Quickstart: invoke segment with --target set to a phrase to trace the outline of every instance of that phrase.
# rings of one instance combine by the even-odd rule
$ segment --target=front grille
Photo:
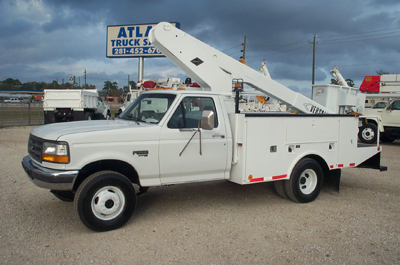
[[[35,136],[31,134],[30,135],[28,145],[28,152],[31,157],[37,161],[41,163],[42,161],[42,147],[44,140]]]

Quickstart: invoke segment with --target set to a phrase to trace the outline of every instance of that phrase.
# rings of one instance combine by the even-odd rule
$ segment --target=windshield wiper
[[[132,120],[136,122],[137,125],[140,125],[139,121],[142,121],[143,123],[143,121],[135,117],[132,117]]]
[[[131,114],[130,114],[126,116],[126,119],[124,116],[124,119],[128,120],[132,120],[136,122],[137,125],[140,125],[139,121],[142,121],[140,120],[136,117],[135,117]]]

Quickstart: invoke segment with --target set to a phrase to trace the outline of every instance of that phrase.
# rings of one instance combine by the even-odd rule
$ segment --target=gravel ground
[[[21,160],[27,153],[27,140],[32,127],[13,127],[0,130],[0,186],[1,190],[0,245],[1,264],[400,264],[400,212],[399,208],[400,196],[399,160],[400,140],[383,146],[382,163],[390,168],[387,172],[362,169],[343,169],[340,193],[332,186],[326,185],[317,200],[308,204],[299,204],[280,198],[270,183],[242,186],[233,183],[222,181],[151,188],[147,193],[139,196],[135,213],[127,224],[118,230],[100,233],[93,232],[85,227],[74,212],[73,203],[63,202],[57,199],[47,190],[39,188],[30,182],[21,166]]]

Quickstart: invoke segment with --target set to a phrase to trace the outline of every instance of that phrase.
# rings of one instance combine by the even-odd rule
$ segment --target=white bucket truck
[[[150,32],[151,42],[196,80],[201,80],[203,89],[208,83],[207,75],[203,77],[203,71],[213,71],[215,75],[210,77],[211,82],[217,82],[219,76],[227,86],[206,91],[170,90],[158,90],[141,93],[133,103],[116,120],[44,125],[31,131],[28,147],[29,155],[23,158],[22,164],[29,177],[37,186],[49,189],[60,199],[74,201],[76,211],[82,221],[88,228],[98,231],[105,231],[120,227],[128,221],[136,206],[136,193],[133,185],[137,185],[140,192],[145,192],[148,187],[174,184],[216,180],[226,180],[242,185],[273,181],[279,195],[297,202],[305,203],[313,201],[320,193],[324,179],[335,179],[339,185],[341,168],[366,167],[385,170],[380,164],[381,147],[377,145],[359,145],[357,141],[358,117],[349,115],[326,114],[324,108],[309,99],[305,99],[281,85],[166,23],[161,23]],[[292,102],[294,108],[303,110],[304,114],[276,113],[239,113],[238,108],[239,95],[243,83],[235,78],[242,78],[244,83],[256,83],[259,89],[280,93],[284,90],[289,96],[275,97],[285,102]],[[150,117],[142,114],[150,110],[157,114]],[[236,100],[232,98],[232,82]]]
[[[46,89],[44,92],[44,99],[43,103],[45,124],[57,122],[86,120],[99,119],[108,119],[111,114],[109,106],[101,99],[96,89]]]

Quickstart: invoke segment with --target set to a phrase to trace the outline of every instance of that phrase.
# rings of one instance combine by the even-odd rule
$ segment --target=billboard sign
[[[152,45],[148,38],[150,30],[158,24],[156,23],[154,24],[123,25],[113,26],[107,26],[107,52],[106,56],[112,58],[144,57],[160,57],[164,56],[156,47]],[[180,23],[171,23],[174,27],[180,28]]]

